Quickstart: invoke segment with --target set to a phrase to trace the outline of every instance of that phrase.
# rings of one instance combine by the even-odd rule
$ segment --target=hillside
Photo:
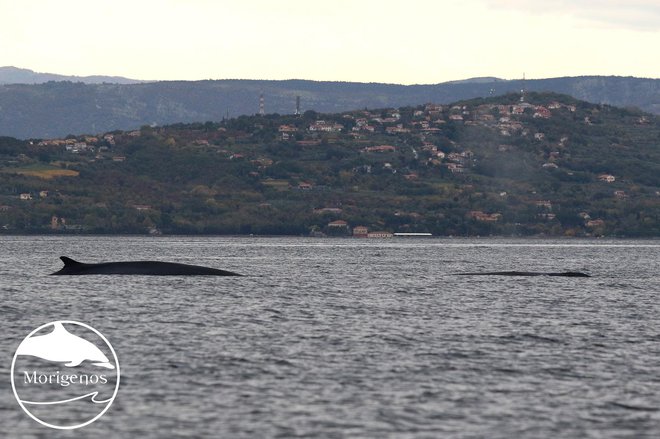
[[[523,88],[528,91],[547,91],[567,94],[589,102],[627,107],[637,107],[648,112],[660,114],[660,80],[616,77],[575,77],[520,81],[505,81],[494,78],[482,78],[431,85],[404,85],[369,83],[321,82],[298,80],[278,81],[227,80],[156,82],[133,84],[85,84],[81,82],[49,82],[41,84],[0,84],[0,135],[22,138],[46,138],[93,132],[104,132],[118,129],[129,130],[145,125],[163,125],[180,122],[218,121],[228,116],[251,115],[258,112],[260,94],[264,96],[266,113],[293,114],[296,108],[296,96],[300,96],[302,112],[309,110],[326,113],[333,113],[362,108],[379,108],[408,106],[428,102],[447,104],[458,100],[517,92]]]
[[[427,232],[439,235],[660,236],[660,118],[645,113],[579,101],[565,95],[528,93],[522,103],[518,94],[453,103],[324,114],[309,111],[300,116],[244,116],[219,122],[184,124],[30,142],[0,138],[0,226],[5,233],[169,233],[346,235],[361,230],[396,232]]]

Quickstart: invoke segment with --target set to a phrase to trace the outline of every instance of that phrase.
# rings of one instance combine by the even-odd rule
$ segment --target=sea
[[[452,238],[351,239],[347,238],[163,236],[0,236],[0,313],[1,317],[0,436],[4,438],[589,438],[660,438],[660,240]],[[21,409],[12,391],[10,369],[18,345],[32,330],[52,321],[78,321],[98,330],[112,344],[121,368],[121,383],[111,407],[93,423],[75,430],[57,430],[39,424]],[[239,272],[243,277],[190,276],[48,276],[61,268],[60,255],[84,262],[155,260],[195,264]],[[582,271],[592,277],[522,277],[459,275],[465,273],[515,270],[541,272]]]

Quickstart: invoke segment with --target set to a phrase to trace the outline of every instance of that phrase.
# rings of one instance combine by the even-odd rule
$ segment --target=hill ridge
[[[124,129],[136,129],[143,125],[161,125],[178,122],[219,121],[228,116],[250,115],[258,112],[259,95],[264,94],[266,113],[292,114],[296,108],[296,96],[300,96],[302,109],[330,113],[360,108],[395,107],[433,102],[444,104],[464,99],[516,92],[523,87],[529,91],[549,91],[568,94],[589,102],[636,107],[660,115],[660,79],[650,79],[621,77],[581,76],[538,80],[510,80],[491,82],[469,82],[414,85],[296,80],[240,80],[163,81],[128,84],[87,84],[71,82],[49,82],[41,84],[0,84],[0,134],[20,138],[43,138]]]

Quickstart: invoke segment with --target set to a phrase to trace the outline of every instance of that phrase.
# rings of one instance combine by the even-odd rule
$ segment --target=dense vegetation
[[[133,132],[117,131],[100,135],[26,141],[0,137],[0,229],[6,233],[198,233],[225,234],[348,234],[358,225],[373,231],[422,232],[444,235],[660,236],[660,118],[642,112],[583,102],[563,95],[528,93],[522,103],[518,94],[459,102],[448,106],[431,105],[329,114],[243,116],[222,121],[141,128]]]

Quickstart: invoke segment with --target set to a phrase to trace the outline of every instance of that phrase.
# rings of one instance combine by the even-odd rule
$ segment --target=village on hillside
[[[442,105],[433,104],[395,109],[363,110],[331,115],[310,111],[297,115],[259,115],[206,123],[147,126],[133,131],[74,136],[60,139],[36,139],[28,142],[26,153],[0,156],[3,174],[16,176],[12,192],[0,193],[0,226],[5,230],[96,231],[239,233],[286,233],[325,236],[388,237],[398,233],[418,233],[439,235],[502,234],[538,234],[592,236],[621,232],[623,209],[638,209],[636,221],[658,228],[659,183],[625,156],[632,153],[629,140],[658,132],[657,118],[644,114],[589,104],[558,95],[531,94]],[[138,188],[108,188],[107,184],[125,173],[131,181],[141,175]],[[608,137],[610,123],[630,131],[630,139]],[[70,189],[83,179],[88,181],[84,197]],[[169,175],[159,175],[160,166],[168,169]],[[30,222],[21,226],[20,218],[30,217]],[[106,186],[94,189],[95,181]],[[121,209],[120,216],[110,210]]]

